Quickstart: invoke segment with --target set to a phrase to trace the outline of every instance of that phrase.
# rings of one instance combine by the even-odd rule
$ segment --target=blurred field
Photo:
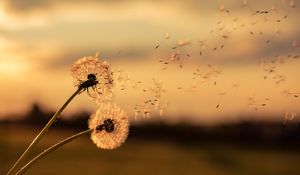
[[[80,174],[103,175],[113,174],[116,175],[137,174],[154,175],[183,174],[229,175],[241,174],[246,175],[250,174],[261,175],[296,175],[300,174],[300,170],[298,166],[300,161],[300,153],[299,149],[295,149],[253,146],[244,146],[226,143],[227,142],[207,142],[200,144],[193,144],[189,143],[185,144],[176,144],[176,142],[151,139],[152,140],[134,138],[129,136],[128,140],[121,148],[111,151],[106,151],[98,149],[87,136],[76,140],[57,150],[45,158],[27,172],[27,174],[41,174],[45,175],[62,174],[70,174],[75,175]],[[0,174],[6,173],[9,168],[33,138],[37,130],[30,127],[23,127],[12,125],[1,125],[0,130]],[[70,135],[76,131],[56,129],[56,131],[51,131],[36,150],[40,151],[47,146],[51,145],[57,141]]]

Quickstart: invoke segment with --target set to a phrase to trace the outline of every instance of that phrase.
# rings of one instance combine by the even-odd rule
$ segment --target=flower
[[[107,103],[102,103],[101,105],[96,112],[97,113],[92,114],[88,122],[88,124],[89,128],[93,130],[91,133],[91,139],[97,146],[98,147],[104,149],[114,149],[120,146],[124,143],[127,138],[129,129],[129,121],[126,112],[125,112],[115,105],[114,105]]]
[[[83,57],[77,60],[72,67],[71,72],[74,79],[74,85],[79,88],[81,88],[83,92],[84,91],[86,90],[90,97],[99,101],[105,101],[110,100],[112,96],[113,80],[113,74],[107,62],[105,61],[102,62],[98,60],[98,54],[94,56]],[[91,90],[88,89],[91,88]]]

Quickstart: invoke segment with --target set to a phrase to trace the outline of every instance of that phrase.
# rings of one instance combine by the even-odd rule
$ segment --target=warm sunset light
[[[0,46],[1,50],[1,77],[5,79],[7,73],[11,74],[26,73],[38,83],[23,88],[19,95],[24,97],[33,87],[41,90],[39,98],[48,99],[44,101],[33,96],[25,101],[38,101],[52,109],[57,106],[57,98],[64,99],[68,91],[72,90],[68,72],[72,61],[84,55],[93,55],[98,50],[102,59],[110,61],[113,67],[121,67],[125,75],[130,77],[134,81],[142,81],[141,90],[151,86],[152,78],[161,79],[167,87],[165,102],[169,104],[165,111],[171,115],[190,115],[199,121],[215,120],[210,116],[221,117],[229,115],[236,115],[253,111],[247,107],[247,97],[252,96],[259,98],[270,98],[270,105],[257,112],[282,114],[286,111],[295,111],[297,104],[287,102],[288,106],[282,106],[282,101],[288,99],[280,92],[289,89],[296,90],[300,83],[295,76],[296,67],[300,63],[295,59],[287,59],[288,54],[293,56],[297,54],[298,46],[293,47],[293,43],[297,45],[298,25],[297,21],[298,15],[296,8],[290,8],[286,2],[258,4],[254,2],[246,5],[227,3],[228,8],[233,8],[229,14],[224,11],[217,8],[219,4],[212,4],[208,7],[198,4],[201,10],[197,11],[187,6],[180,6],[180,3],[162,3],[157,10],[157,4],[148,2],[126,3],[127,8],[121,8],[121,4],[98,3],[97,2],[73,4],[53,2],[47,5],[23,4],[16,5],[12,2],[3,3],[0,15],[2,21]],[[278,66],[281,74],[285,76],[284,83],[277,84],[263,78],[263,70],[259,69],[262,60],[278,59],[286,59],[285,63]],[[163,70],[158,60],[168,59],[168,54],[172,54],[172,48],[178,41],[190,41],[188,45],[179,50],[180,54],[190,54],[190,58],[183,58],[184,69],[180,69],[171,65],[169,69]],[[223,71],[217,79],[221,82],[216,87],[192,78],[194,71],[198,68],[205,68],[207,64],[213,64]],[[143,92],[137,93],[135,89],[128,88],[115,98],[133,114],[133,109],[136,104],[143,102]],[[66,90],[61,90],[60,97],[45,97],[55,88],[63,87],[56,81],[61,81]],[[12,105],[23,103],[18,100],[3,104],[3,115],[16,112],[4,109]],[[220,102],[218,92],[228,92],[222,99],[223,103],[232,105],[225,106],[221,105],[219,110],[213,108]],[[252,9],[267,9],[272,6],[270,13],[266,14],[260,14]],[[89,108],[85,100],[80,106],[84,109]],[[231,85],[239,82],[239,87],[233,90]],[[193,86],[195,88],[192,94],[186,89]],[[80,111],[75,105],[71,110]],[[167,32],[169,36],[167,40],[163,37]],[[18,84],[12,82],[8,88]],[[153,49],[158,43],[160,48]],[[125,100],[131,96],[132,101]],[[48,81],[43,80],[49,75]],[[123,14],[118,15],[114,11]],[[12,95],[6,92],[6,96]]]
[[[161,135],[161,123],[176,127],[169,134],[179,143],[181,135],[185,142],[193,135],[220,140],[234,139],[240,141],[247,137],[255,139],[261,135],[261,141],[276,143],[291,139],[291,143],[300,143],[292,139],[299,135],[300,109],[300,81],[299,77],[300,57],[300,0],[244,0],[232,1],[228,0],[214,1],[195,0],[177,1],[166,0],[162,1],[114,0],[109,1],[99,0],[79,0],[75,1],[59,0],[20,1],[16,0],[2,0],[0,6],[0,121],[4,123],[3,128],[13,128],[21,123],[21,130],[27,134],[26,138],[34,138],[34,125],[43,126],[71,95],[71,101],[63,111],[53,122],[66,122],[69,127],[90,128],[81,135],[92,131],[93,142],[100,148],[113,149],[122,145],[130,136],[129,123],[136,125],[141,134],[135,134],[136,139],[153,130],[139,125],[155,125],[156,130],[150,137]],[[246,174],[275,174],[272,168],[263,173],[248,170],[230,172],[230,167],[236,167],[239,162],[231,162],[219,155],[212,155],[212,165],[203,159],[203,174]],[[12,153],[14,158],[5,164],[5,172],[0,166],[0,174],[5,173],[19,155]],[[162,148],[161,140],[154,143],[154,151],[167,153],[168,149]],[[288,125],[293,128],[286,133],[280,133],[277,125]],[[299,170],[288,171],[282,166],[282,171],[278,170],[279,174],[299,174]],[[168,169],[160,173],[175,172],[182,174],[190,173]],[[213,171],[217,161],[225,167]],[[90,113],[100,117],[87,120]],[[254,122],[255,127],[248,126],[242,122]],[[190,131],[187,126],[195,126],[194,132]],[[227,125],[215,130],[206,129],[220,126]],[[115,174],[112,172],[102,170],[103,174]],[[36,169],[32,171],[38,174],[43,172]],[[118,134],[122,135],[117,140],[113,137]],[[195,172],[191,174],[201,174],[198,168]],[[219,137],[213,137],[221,133],[226,133]],[[230,147],[229,155],[235,150]],[[243,135],[245,127],[248,133]],[[123,129],[121,123],[127,124]],[[98,112],[105,111],[107,115]]]

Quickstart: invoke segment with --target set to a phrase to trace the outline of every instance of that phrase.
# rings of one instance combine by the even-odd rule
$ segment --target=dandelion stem
[[[90,129],[86,130],[71,136],[59,142],[45,150],[35,157],[29,162],[20,169],[15,175],[19,175],[23,174],[32,166],[44,157],[53,151],[64,145],[69,142],[83,135],[91,132],[92,130],[93,129]]]
[[[17,167],[23,160],[31,151],[38,143],[41,139],[46,133],[50,127],[56,120],[60,115],[61,113],[72,100],[72,99],[82,91],[82,88],[78,88],[76,92],[71,96],[69,98],[61,107],[53,116],[44,127],[31,143],[23,153],[20,157],[11,168],[7,174],[7,175],[11,175],[13,172]]]

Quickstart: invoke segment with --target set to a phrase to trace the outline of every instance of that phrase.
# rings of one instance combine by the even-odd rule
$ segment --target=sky
[[[201,0],[174,1],[168,0],[159,1],[115,0],[78,0],[72,1],[60,0],[28,0],[24,1],[10,0],[2,0],[0,6],[0,117],[4,118],[10,114],[19,114],[26,113],[34,102],[41,104],[44,110],[57,110],[76,89],[73,85],[70,70],[74,62],[81,57],[94,55],[98,52],[102,61],[106,60],[115,71],[122,72],[123,81],[116,81],[114,98],[113,102],[126,110],[133,117],[136,112],[149,110],[152,116],[163,114],[159,117],[169,122],[180,120],[210,123],[240,120],[242,116],[264,116],[258,119],[279,119],[273,116],[281,116],[285,119],[297,119],[299,110],[300,81],[298,77],[300,62],[299,58],[300,26],[299,21],[300,13],[299,6],[300,2],[296,0],[269,0],[265,1],[243,0],[232,1],[228,0],[205,1]],[[98,106],[85,94],[80,94],[66,110],[64,114],[71,116],[83,110],[93,112]],[[159,109],[146,105],[145,101],[154,100],[155,93],[161,93]],[[146,117],[139,114],[140,119]]]

